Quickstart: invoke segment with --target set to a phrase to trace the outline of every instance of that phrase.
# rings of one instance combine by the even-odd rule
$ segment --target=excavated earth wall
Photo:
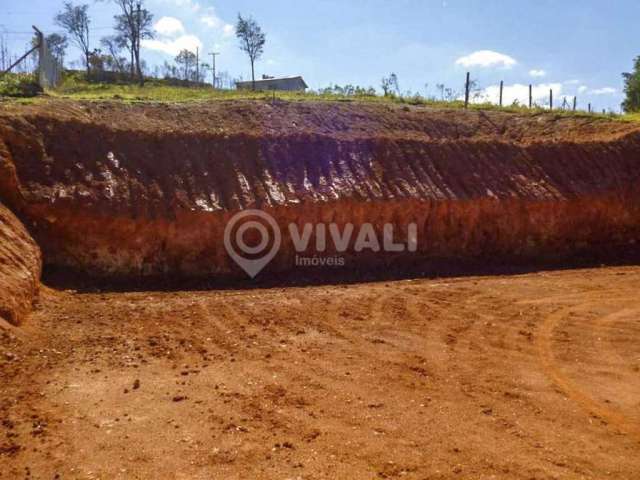
[[[7,208],[0,203],[0,322],[5,321],[15,325],[20,324],[30,312],[38,296],[41,270],[41,257],[39,248],[19,221]]]
[[[283,233],[282,246],[264,275],[292,269],[298,254],[288,233],[288,224],[334,223],[341,227],[371,223],[382,239],[383,225],[389,222],[401,239],[408,234],[408,224],[417,225],[417,251],[400,253],[355,252],[352,243],[344,256],[347,268],[367,270],[402,264],[427,267],[433,262],[472,261],[487,264],[521,261],[533,262],[606,252],[612,255],[635,250],[640,240],[640,125],[585,116],[448,111],[375,104],[234,102],[179,105],[50,102],[29,106],[0,107],[0,197],[25,223],[42,249],[46,264],[92,275],[116,278],[147,276],[224,277],[245,276],[225,251],[223,239],[226,223],[237,211],[257,208],[272,214]],[[336,254],[331,242],[321,256]],[[301,255],[316,255],[313,247]]]

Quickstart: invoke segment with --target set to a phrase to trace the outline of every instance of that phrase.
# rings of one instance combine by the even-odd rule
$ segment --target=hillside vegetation
[[[67,74],[62,84],[56,89],[45,92],[46,96],[64,99],[96,101],[121,101],[126,103],[151,102],[175,103],[232,100],[244,100],[306,102],[322,101],[375,103],[384,104],[399,104],[437,108],[464,109],[464,101],[448,101],[416,95],[408,96],[390,94],[386,96],[365,93],[345,94],[310,91],[306,92],[288,92],[284,91],[264,92],[243,90],[213,89],[205,84],[200,86],[190,85],[176,85],[175,81],[150,78],[142,85],[126,82],[91,82],[86,80],[83,75],[73,73]],[[16,83],[25,84],[29,82],[23,78],[19,79],[7,79],[4,83],[0,82],[0,98],[20,97],[20,103],[37,101],[38,91],[17,89]],[[548,112],[547,108],[536,108],[530,109],[521,105],[510,105],[502,107],[488,103],[468,105],[470,110],[491,110],[527,114],[538,114]],[[615,114],[588,113],[580,110],[575,112],[567,110],[555,109],[553,114],[571,116],[612,118],[631,121],[640,121],[640,114],[619,115]]]

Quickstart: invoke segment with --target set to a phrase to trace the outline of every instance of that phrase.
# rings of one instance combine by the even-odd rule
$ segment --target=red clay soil
[[[22,328],[0,332],[0,479],[122,480],[149,479],[521,479],[630,480],[640,478],[640,271],[639,267],[537,273],[522,276],[457,278],[281,289],[174,292],[92,293],[44,290],[38,309]]]
[[[24,227],[10,211],[0,203],[0,326],[5,321],[17,325],[30,313],[38,295],[41,270],[41,259],[40,250]]]
[[[0,197],[16,211],[42,247],[46,264],[100,277],[177,276],[219,278],[244,274],[228,257],[222,241],[225,224],[234,213],[254,206],[272,214],[285,234],[289,223],[333,222],[339,225],[372,223],[380,236],[383,224],[391,223],[402,238],[407,236],[409,223],[417,224],[418,252],[410,257],[383,255],[355,255],[352,244],[344,258],[353,269],[385,268],[403,261],[428,271],[431,261],[470,260],[485,264],[564,259],[579,254],[589,257],[604,252],[636,251],[640,235],[640,127],[636,124],[589,117],[436,110],[424,107],[331,103],[222,102],[169,105],[52,101],[30,105],[0,106]],[[293,268],[295,256],[291,238],[285,235],[281,250],[269,267],[272,273]],[[326,255],[335,254],[330,243]]]
[[[640,267],[619,267],[506,276],[405,280],[362,284],[169,292],[148,289],[127,293],[91,288],[72,275],[62,278],[79,290],[44,287],[30,320],[19,327],[0,321],[0,479],[402,479],[640,479]],[[72,273],[116,278],[158,275],[221,278],[239,274],[221,245],[226,220],[240,210],[255,206],[273,214],[280,225],[322,222],[418,225],[418,253],[401,257],[347,254],[347,268],[331,272],[336,284],[356,270],[410,265],[422,273],[434,262],[460,260],[491,264],[605,253],[637,252],[640,235],[640,126],[586,117],[450,111],[382,105],[238,102],[171,105],[53,102],[0,106],[0,199],[13,209],[42,247],[47,266],[71,268]],[[10,300],[13,323],[27,310],[37,286],[37,250],[15,217],[0,209],[0,309]],[[291,239],[287,237],[270,273],[292,268]]]

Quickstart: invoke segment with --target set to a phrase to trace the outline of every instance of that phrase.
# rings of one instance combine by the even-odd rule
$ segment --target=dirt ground
[[[5,479],[293,479],[456,478],[573,479],[640,479],[640,267],[620,267],[504,276],[409,280],[352,285],[174,292],[91,293],[46,289],[37,310],[22,328],[0,325],[0,478]]]

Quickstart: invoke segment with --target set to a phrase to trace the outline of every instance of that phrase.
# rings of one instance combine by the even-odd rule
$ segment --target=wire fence
[[[8,71],[12,65],[16,64],[10,71],[14,73],[25,74],[33,74],[37,69],[37,54],[30,55],[22,61],[18,62],[25,52],[33,48],[34,32],[23,32],[0,30],[0,72]]]
[[[516,98],[510,106],[527,107],[530,109],[542,109],[568,111],[576,111],[580,110],[588,113],[596,113],[591,103],[584,105],[579,109],[578,99],[577,95],[570,96],[564,95],[560,97],[563,101],[559,102],[557,97],[554,97],[554,89],[550,88],[543,92],[539,91],[541,86],[535,86],[532,84],[528,84],[528,98],[523,102]],[[494,103],[501,107],[509,106],[505,104],[505,88],[504,81],[500,81],[497,91],[497,100],[492,100],[479,93],[483,89],[476,89],[478,83],[471,79],[471,73],[467,71],[464,86],[464,106],[466,110],[473,103]],[[606,114],[607,112],[604,108],[601,113]],[[614,114],[613,110],[608,113]]]
[[[8,73],[28,75],[33,75],[36,82],[44,89],[54,88],[60,84],[62,73],[62,64],[52,53],[47,44],[44,34],[34,26],[32,32],[19,32],[0,30],[0,78]],[[23,43],[24,47],[16,53],[15,45]]]
[[[52,53],[48,47],[46,39],[42,32],[37,31],[38,45],[38,55],[39,59],[38,66],[38,82],[41,88],[46,89],[54,88],[58,86],[61,80],[62,74],[62,67],[61,63]]]

